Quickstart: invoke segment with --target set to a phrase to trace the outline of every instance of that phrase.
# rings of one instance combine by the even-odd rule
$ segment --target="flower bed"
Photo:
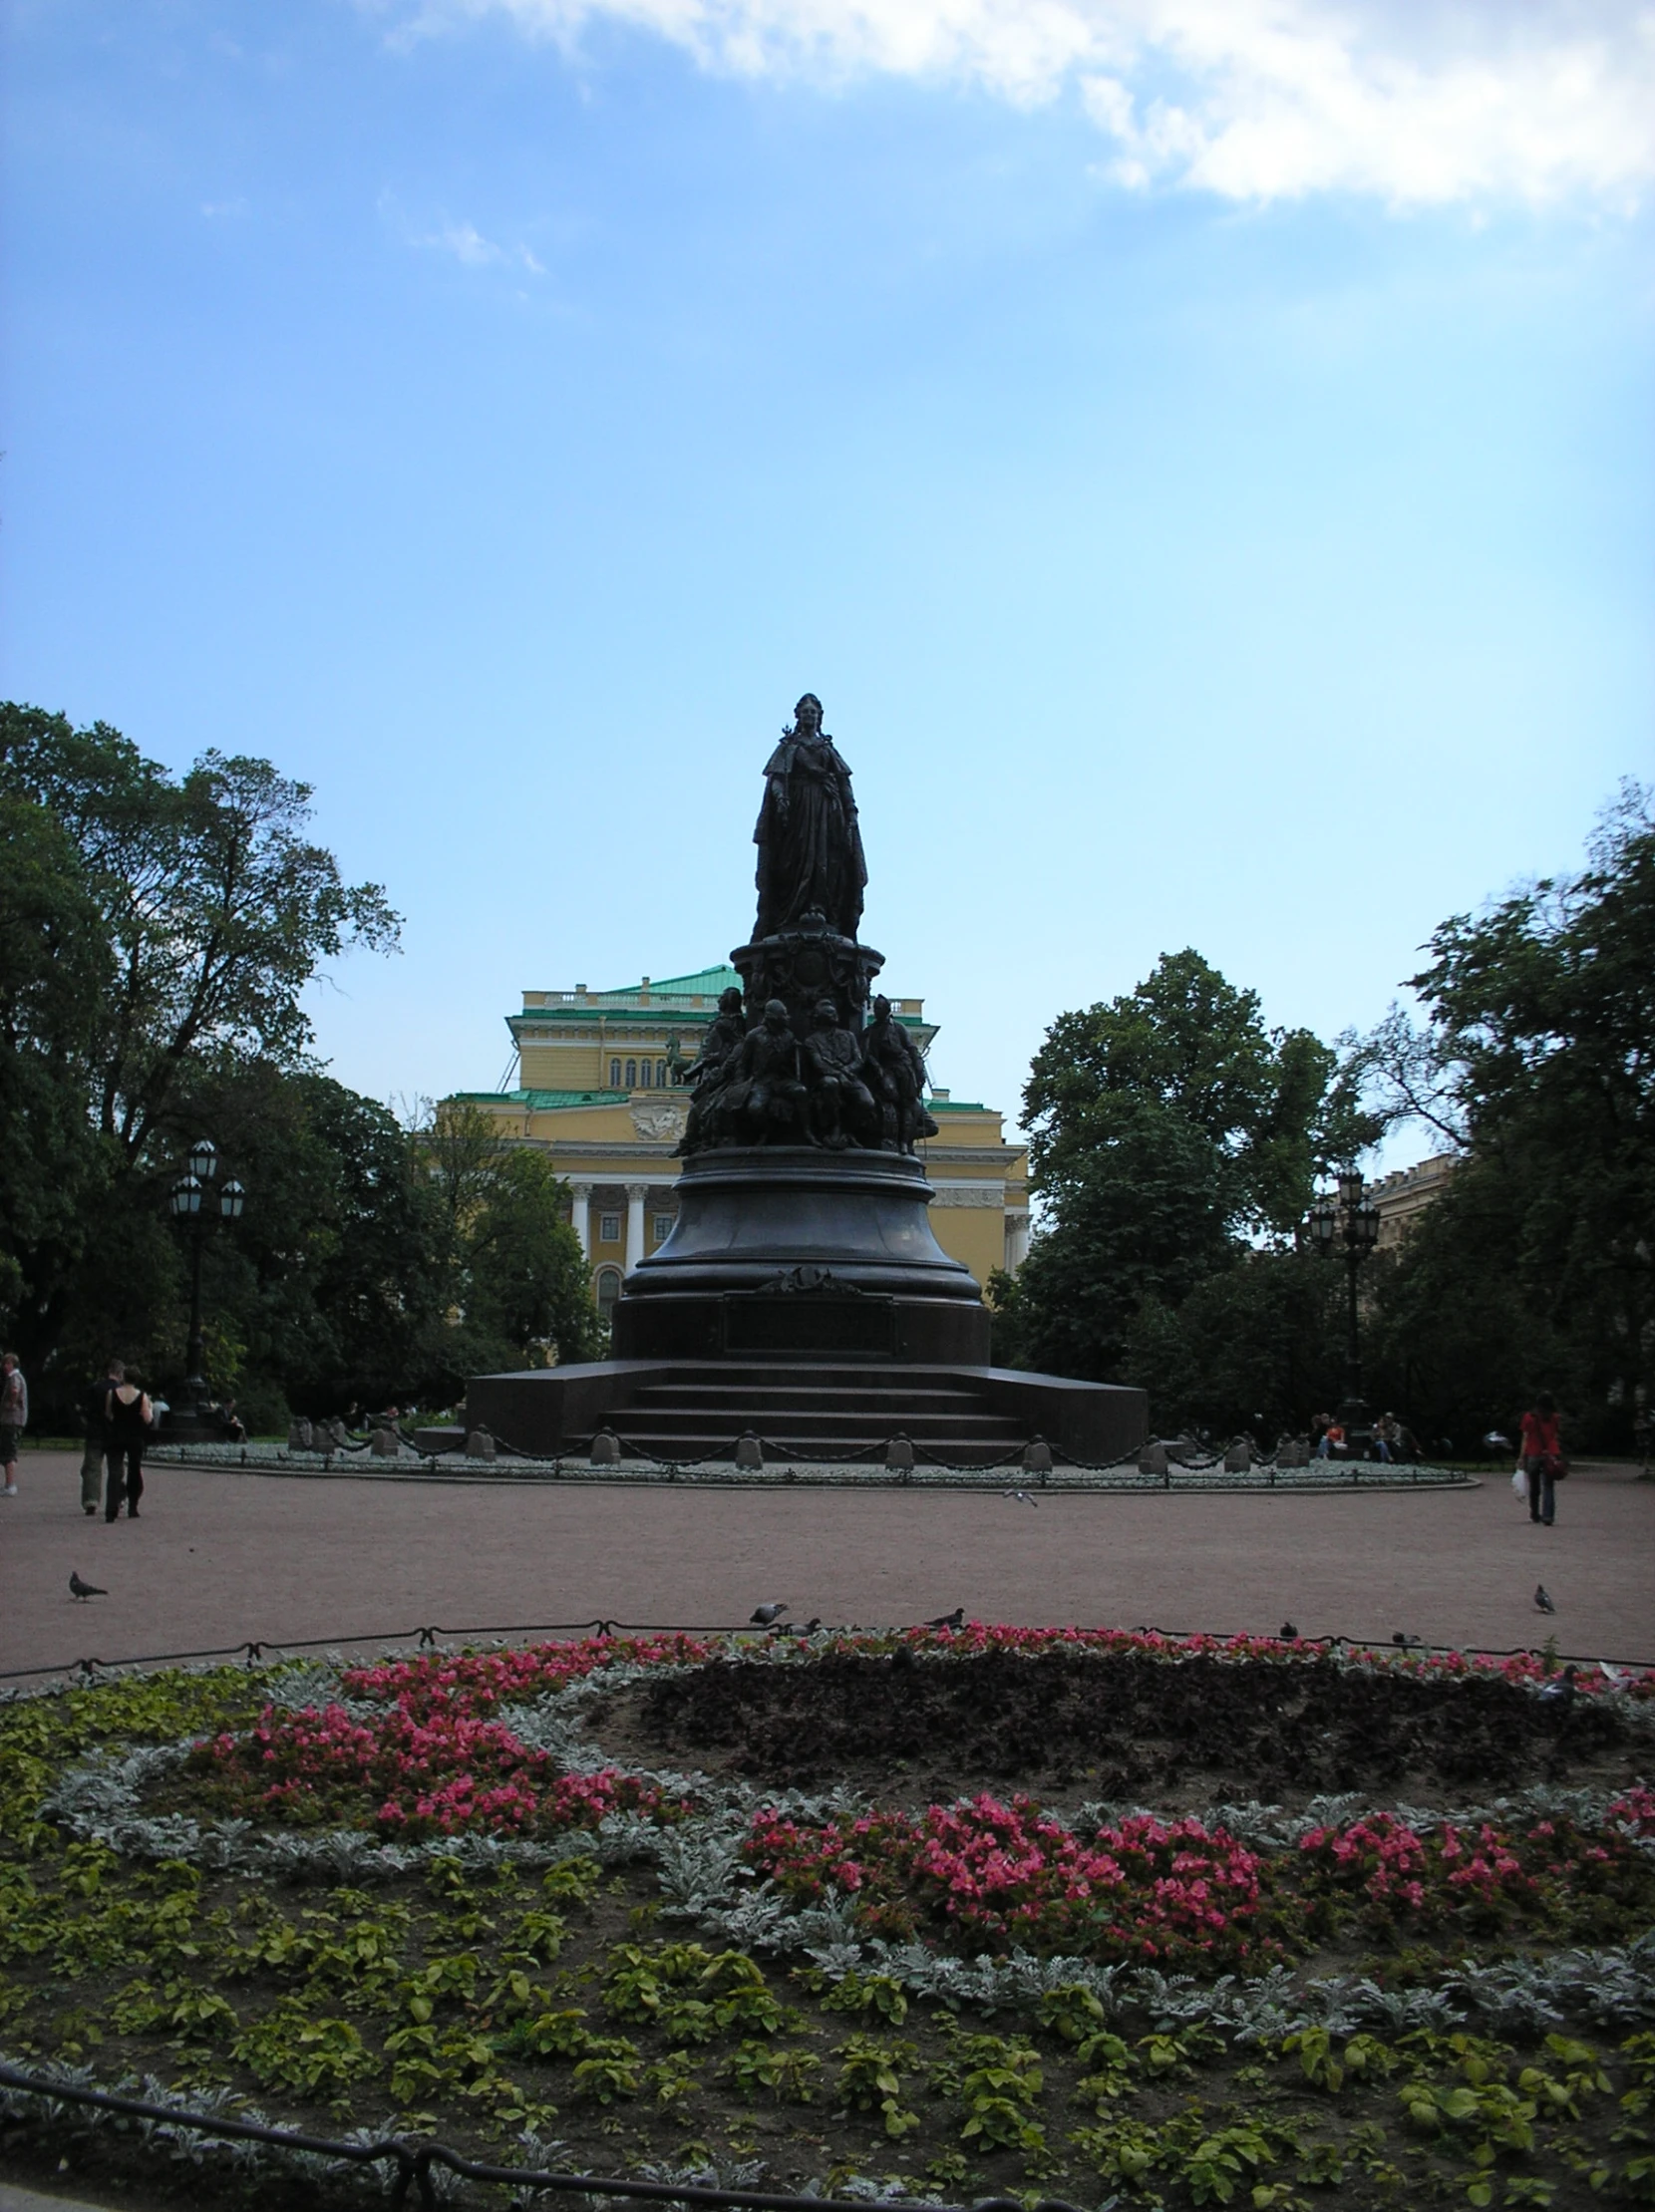
[[[1655,1814],[1646,1778],[1653,1686],[1588,1680],[1561,1711],[1533,1694],[1548,1665],[1325,1651],[1277,1643],[972,1628],[773,1642],[740,1650],[681,1638],[595,1640],[382,1663],[157,1676],[0,1705],[0,2048],[32,2066],[55,2060],[326,2132],[391,2124],[498,2158],[600,2171],[715,2172],[768,2187],[885,2185],[951,2198],[1028,2189],[1090,2204],[1301,2206],[1330,2188],[1338,2205],[1647,2202],[1655,2054]],[[1084,1755],[1098,1701],[1175,1733],[1209,1706],[1263,1774],[1306,1719],[1387,1758],[1386,1717],[1453,1760],[1508,1737],[1523,1759],[1563,1774],[1481,1806],[1444,1793],[1406,1807],[1373,1790],[1329,1802],[1087,1803]],[[888,1783],[862,1799],[803,1796],[741,1766],[804,1713],[868,1731]],[[1073,1786],[1006,1788],[969,1771],[973,1736],[908,1766],[890,1750],[915,1718],[944,1734],[964,1715],[996,1760],[1047,1723]],[[14,2116],[7,2167],[125,2178],[133,2140]],[[646,1743],[656,1696],[682,1719],[723,1713],[732,1743],[722,1771],[663,1771]],[[291,2174],[248,2165],[233,2187],[243,2201],[291,2202]],[[350,2201],[347,2181],[308,2169],[306,2202]],[[188,2158],[148,2175],[152,2190],[194,2186]],[[226,2202],[226,2177],[205,2172],[199,2193]]]
[[[977,1952],[1016,1944],[1041,1953],[1185,1965],[1242,1964],[1254,1953],[1267,1864],[1220,1828],[1211,1833],[1192,1817],[1164,1824],[1148,1814],[1099,1828],[1086,1841],[1021,1795],[1006,1806],[984,1794],[962,1805],[929,1807],[918,1818],[892,1812],[848,1815],[815,1828],[768,1811],[756,1815],[743,1851],[747,1863],[793,1896],[816,1902],[834,1890],[854,1899],[858,1923],[871,1935],[902,1938],[924,1932]]]

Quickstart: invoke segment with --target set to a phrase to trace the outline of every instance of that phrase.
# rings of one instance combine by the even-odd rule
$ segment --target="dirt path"
[[[961,1605],[982,1620],[1273,1632],[1290,1618],[1302,1633],[1385,1640],[1399,1628],[1429,1641],[1498,1648],[1537,1645],[1552,1630],[1566,1653],[1655,1661],[1655,1489],[1628,1469],[1577,1470],[1560,1492],[1556,1527],[1533,1527],[1498,1473],[1478,1490],[1361,1496],[1047,1496],[1038,1506],[958,1492],[705,1491],[629,1486],[461,1487],[154,1469],[138,1523],[82,1518],[76,1453],[26,1452],[18,1498],[0,1500],[0,1671],[260,1641],[382,1636],[433,1622],[460,1629],[610,1618],[636,1623],[735,1624],[771,1597],[791,1602],[795,1618],[875,1625],[913,1621]],[[72,1567],[110,1594],[78,1605],[66,1587]],[[1554,1621],[1533,1607],[1537,1579],[1557,1600]]]

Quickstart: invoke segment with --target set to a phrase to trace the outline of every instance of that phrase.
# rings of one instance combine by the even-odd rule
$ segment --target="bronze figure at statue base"
[[[601,1427],[656,1458],[700,1458],[747,1431],[760,1435],[770,1457],[841,1456],[901,1436],[947,1463],[978,1464],[1005,1456],[1038,1434],[1073,1458],[1096,1461],[1136,1449],[1147,1429],[1147,1399],[1137,1390],[992,1369],[989,1314],[969,1270],[943,1252],[928,1223],[931,1190],[917,1148],[935,1133],[920,1050],[885,998],[870,995],[884,959],[856,937],[866,873],[848,770],[823,728],[820,701],[807,693],[766,770],[766,796],[757,829],[759,913],[753,941],[730,955],[744,989],[727,991],[684,1082],[691,1095],[673,1233],[626,1277],[613,1316],[612,1361],[472,1380],[468,1418],[519,1449],[549,1454],[581,1450]]]

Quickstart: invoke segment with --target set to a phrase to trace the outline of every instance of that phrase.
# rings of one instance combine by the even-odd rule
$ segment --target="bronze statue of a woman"
[[[756,940],[796,927],[812,909],[820,910],[829,929],[853,940],[862,911],[866,871],[848,769],[822,727],[822,705],[809,693],[797,703],[794,726],[787,730],[766,768],[767,790],[754,835],[759,849],[756,880],[759,894]]]

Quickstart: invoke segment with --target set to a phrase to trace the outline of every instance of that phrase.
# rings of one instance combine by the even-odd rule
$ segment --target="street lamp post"
[[[168,1429],[215,1433],[204,1375],[204,1341],[201,1306],[202,1257],[206,1227],[214,1216],[228,1223],[240,1219],[247,1196],[243,1185],[235,1178],[228,1179],[216,1192],[216,1207],[211,1204],[219,1163],[217,1146],[203,1137],[189,1149],[187,1171],[175,1180],[168,1194],[168,1208],[173,1218],[188,1230],[191,1248],[191,1295],[184,1392],[187,1403],[183,1408],[168,1410]]]
[[[1379,1209],[1366,1199],[1363,1175],[1355,1167],[1341,1170],[1337,1177],[1337,1198],[1323,1197],[1312,1209],[1307,1221],[1313,1245],[1326,1257],[1342,1242],[1347,1273],[1347,1339],[1343,1398],[1338,1415],[1349,1446],[1360,1441],[1364,1449],[1372,1433],[1372,1418],[1362,1394],[1358,1276],[1361,1264],[1377,1245],[1380,1227]]]

